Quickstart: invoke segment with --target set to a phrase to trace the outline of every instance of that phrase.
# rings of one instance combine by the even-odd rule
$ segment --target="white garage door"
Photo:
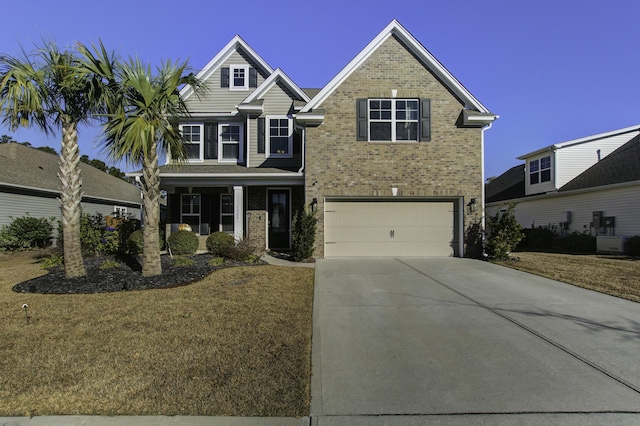
[[[453,256],[458,243],[455,234],[455,206],[453,201],[340,201],[325,201],[325,257],[424,257]]]

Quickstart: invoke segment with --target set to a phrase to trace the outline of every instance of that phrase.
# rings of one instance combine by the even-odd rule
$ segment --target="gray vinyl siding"
[[[13,219],[27,215],[37,218],[46,218],[55,217],[57,221],[61,219],[61,211],[60,204],[56,194],[47,194],[47,196],[41,196],[2,192],[0,192],[0,226],[9,225]],[[130,203],[123,203],[111,202],[103,204],[95,202],[81,202],[83,213],[93,214],[100,213],[105,216],[113,213],[115,206],[127,207],[128,212],[132,218],[140,219],[140,211],[139,207],[132,207]]]
[[[615,235],[628,236],[640,235],[640,181],[636,185],[604,190],[592,191],[566,195],[561,194],[531,199],[518,199],[515,211],[518,222],[525,228],[554,225],[558,227],[561,220],[562,211],[570,211],[572,217],[568,232],[589,232],[593,211],[602,211],[604,216],[614,216],[616,221]],[[489,203],[486,208],[487,215],[492,216],[506,205],[499,203]],[[596,232],[591,229],[593,236]]]
[[[252,119],[250,131],[250,167],[258,167],[262,166],[269,167],[292,167],[301,165],[301,149],[294,146],[294,153],[293,158],[267,158],[265,153],[258,153],[257,148],[258,144],[257,119]],[[263,101],[263,113],[260,117],[267,119],[270,116],[286,116],[292,113],[293,100],[295,96],[280,84],[276,84],[262,97]],[[265,126],[265,131],[268,136],[268,121]]]
[[[257,69],[258,85],[259,87],[267,76],[261,74],[259,67],[245,55],[237,50],[231,54],[229,58],[210,75],[205,83],[206,94],[199,98],[192,94],[186,101],[187,106],[192,113],[208,112],[215,113],[235,111],[237,106],[255,90],[255,87],[248,90],[232,90],[228,87],[224,88],[220,88],[221,68],[228,67],[231,65],[241,65],[246,64]]]

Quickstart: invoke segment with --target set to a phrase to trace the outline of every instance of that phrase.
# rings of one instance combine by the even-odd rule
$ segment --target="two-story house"
[[[465,256],[467,230],[481,220],[483,197],[483,133],[498,116],[491,113],[435,58],[395,19],[321,90],[301,90],[281,69],[273,69],[239,37],[235,37],[198,74],[209,90],[203,99],[193,95],[188,87],[181,92],[193,116],[179,125],[191,153],[188,165],[173,167],[170,162],[161,168],[161,187],[169,193],[168,231],[176,230],[179,223],[187,223],[202,235],[219,230],[234,233],[237,238],[250,238],[268,250],[288,250],[291,246],[291,220],[294,213],[306,205],[319,213],[315,257],[372,256]]]
[[[638,152],[640,142],[640,125],[636,125],[547,146],[519,157],[524,163],[512,168],[487,184],[486,189],[487,214],[492,215],[510,202],[517,202],[515,213],[518,222],[525,228],[554,226],[560,233],[582,232],[610,236],[618,235],[629,236],[640,234],[640,217],[637,212],[640,207],[640,158]]]

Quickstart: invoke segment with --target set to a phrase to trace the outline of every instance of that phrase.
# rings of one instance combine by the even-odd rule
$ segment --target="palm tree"
[[[73,52],[60,50],[54,42],[46,42],[41,46],[37,46],[33,53],[22,52],[23,57],[15,57],[8,55],[0,55],[0,116],[4,124],[13,131],[20,127],[38,127],[48,135],[60,129],[62,134],[59,177],[61,182],[60,199],[62,210],[62,224],[65,273],[67,278],[77,277],[86,275],[81,249],[80,236],[81,200],[83,194],[81,190],[82,183],[79,168],[78,125],[90,121],[99,108],[95,92],[91,90],[90,82],[80,70],[78,56]]]
[[[161,63],[154,75],[150,66],[143,64],[140,60],[116,61],[115,67],[103,66],[109,57],[101,44],[99,49],[94,47],[95,54],[86,47],[81,45],[78,49],[88,69],[102,79],[103,93],[109,93],[102,99],[108,112],[104,126],[105,147],[112,159],[119,161],[124,159],[133,165],[142,166],[141,188],[143,195],[144,240],[142,276],[152,276],[161,274],[159,230],[160,209],[159,207],[160,195],[159,158],[161,154],[169,154],[172,159],[181,161],[187,158],[183,138],[176,125],[178,119],[189,115],[186,105],[179,93],[181,87],[188,84],[198,92],[202,90],[201,82],[192,74],[185,74],[188,64],[168,61]]]

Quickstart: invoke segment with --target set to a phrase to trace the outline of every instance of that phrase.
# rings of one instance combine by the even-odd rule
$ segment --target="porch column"
[[[244,235],[243,231],[244,225],[244,188],[241,186],[233,186],[234,200],[234,236],[237,241],[242,240]]]

